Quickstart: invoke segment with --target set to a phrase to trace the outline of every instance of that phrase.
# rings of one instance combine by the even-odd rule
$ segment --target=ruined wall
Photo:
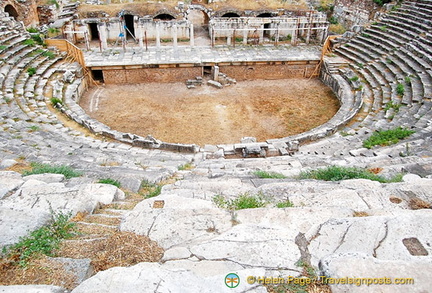
[[[309,78],[313,73],[315,77],[320,72],[316,70],[319,61],[293,61],[289,62],[269,62],[266,64],[260,64],[229,66],[219,65],[220,71],[239,81],[248,80],[264,79],[271,80],[293,78]]]
[[[371,0],[335,0],[333,15],[338,21],[340,23],[349,29],[356,25],[363,25],[367,23],[374,18],[376,11],[380,8]]]
[[[189,79],[194,78],[203,74],[203,66],[193,66],[193,64],[185,64],[184,67],[178,67],[174,64],[168,65],[160,65],[156,68],[135,68],[131,67],[127,68],[117,67],[95,67],[90,69],[95,70],[102,70],[105,84],[121,84],[134,83],[157,82],[163,83],[174,82],[184,82]],[[311,60],[309,61],[270,62],[261,63],[255,62],[251,62],[247,64],[240,63],[235,65],[231,64],[219,64],[220,71],[237,80],[274,79],[301,78],[307,78],[318,75],[319,71],[317,67],[319,60]]]
[[[183,82],[191,78],[202,75],[202,67],[188,67],[184,68],[150,68],[128,69],[103,69],[103,74],[104,80],[106,84],[121,84],[134,83],[157,82],[163,83],[176,82]]]
[[[33,26],[38,26],[39,22],[37,10],[36,0],[7,0],[3,1],[0,1],[0,9],[4,12],[7,5],[12,5],[18,14],[16,18],[17,21],[22,21],[26,27]]]

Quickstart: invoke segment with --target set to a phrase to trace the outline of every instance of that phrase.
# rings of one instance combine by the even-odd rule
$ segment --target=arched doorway
[[[240,17],[240,15],[236,13],[232,12],[230,12],[223,14],[222,17],[231,18]]]
[[[210,45],[211,42],[209,32],[208,26],[209,22],[209,17],[205,10],[198,9],[193,9],[188,12],[187,18],[193,26],[194,34],[194,39],[195,45],[201,46],[205,46]]]
[[[9,4],[5,6],[4,11],[8,13],[9,15],[10,16],[14,18],[16,20],[17,20],[19,15],[17,11],[12,5]]]
[[[154,17],[153,20],[156,20],[167,21],[175,19],[175,17],[171,15],[166,13],[161,13],[163,14],[159,14]]]

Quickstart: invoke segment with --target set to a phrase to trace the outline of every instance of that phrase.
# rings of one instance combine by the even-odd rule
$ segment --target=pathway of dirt
[[[90,116],[119,131],[134,133],[143,136],[150,134],[163,141],[174,143],[194,143],[199,145],[210,144],[237,143],[244,136],[254,136],[260,141],[272,138],[279,138],[306,131],[326,122],[338,111],[339,104],[332,91],[318,80],[295,79],[285,80],[264,80],[246,81],[221,89],[217,89],[206,85],[192,89],[187,89],[184,83],[117,85],[107,85],[100,88],[91,88],[81,100],[81,105]]]

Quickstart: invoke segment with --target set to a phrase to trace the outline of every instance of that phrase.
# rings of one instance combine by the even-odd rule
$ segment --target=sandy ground
[[[296,79],[287,80],[261,80],[240,82],[235,85],[219,89],[204,85],[195,89],[187,89],[184,83],[170,83],[160,84],[156,83],[128,85],[109,85],[91,88],[83,97],[80,104],[90,116],[119,131],[134,133],[143,136],[150,134],[158,139],[173,143],[194,143],[199,145],[210,144],[238,143],[243,136],[254,136],[260,141],[272,138],[279,138],[306,131],[326,122],[337,112],[339,104],[332,91],[318,80]]]

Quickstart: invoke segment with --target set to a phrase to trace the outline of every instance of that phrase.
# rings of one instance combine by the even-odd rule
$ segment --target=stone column
[[[194,47],[194,26],[192,22],[190,25],[190,46],[193,47]]]
[[[141,26],[138,22],[137,31],[137,35],[139,43],[140,50],[141,49],[145,48],[144,47],[143,41],[143,37],[144,33],[143,34],[143,29],[142,24]]]
[[[177,42],[178,36],[177,36],[178,34],[177,29],[177,25],[173,25],[172,31],[173,33],[173,46],[176,50],[177,46]]]
[[[248,30],[246,26],[243,31],[243,45],[247,45],[248,35]]]
[[[264,26],[263,24],[259,30],[259,44],[262,44],[264,40]]]
[[[101,44],[101,48],[102,50],[106,50],[108,48],[107,41],[107,31],[106,24],[104,23],[99,23],[97,27],[99,32],[99,36]]]
[[[160,48],[161,44],[160,39],[160,26],[158,22],[156,24],[156,47],[159,48]]]
[[[227,44],[228,46],[231,45],[232,37],[232,32],[230,31],[228,31],[227,40]]]

